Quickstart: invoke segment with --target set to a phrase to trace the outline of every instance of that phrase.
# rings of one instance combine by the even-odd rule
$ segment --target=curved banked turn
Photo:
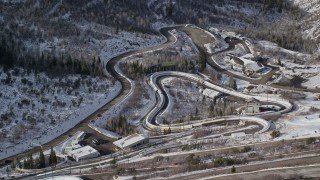
[[[244,99],[254,98],[260,101],[264,102],[268,101],[269,103],[280,104],[285,108],[277,112],[268,112],[268,114],[283,114],[289,112],[292,108],[292,104],[289,102],[280,98],[269,97],[265,97],[256,95],[249,95],[245,94],[232,90],[221,87],[203,79],[199,76],[195,74],[186,73],[182,72],[170,71],[166,71],[162,72],[153,73],[150,77],[150,84],[152,88],[157,94],[159,101],[158,103],[147,116],[144,123],[149,128],[155,130],[157,129],[162,131],[169,130],[170,127],[171,132],[176,132],[181,131],[185,129],[190,129],[197,126],[201,126],[204,124],[212,122],[240,120],[254,122],[262,125],[264,128],[257,133],[262,133],[266,131],[270,128],[270,123],[262,118],[251,116],[242,116],[240,117],[236,116],[232,116],[216,119],[208,119],[195,122],[191,124],[186,125],[182,124],[175,124],[170,126],[161,124],[153,123],[153,121],[159,113],[163,108],[165,104],[165,97],[163,93],[157,83],[157,81],[160,77],[171,76],[187,78],[200,84],[211,89]]]

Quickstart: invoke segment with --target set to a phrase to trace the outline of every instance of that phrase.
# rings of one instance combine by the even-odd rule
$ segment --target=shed
[[[261,102],[258,100],[254,98],[250,98],[247,100],[246,107],[246,113],[259,113],[260,111]]]

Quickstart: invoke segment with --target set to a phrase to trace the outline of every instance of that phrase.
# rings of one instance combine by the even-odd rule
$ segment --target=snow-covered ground
[[[311,89],[318,88],[320,88],[320,73],[314,76],[309,78],[306,82],[302,83],[302,86],[304,86]]]
[[[73,36],[65,38],[63,37],[53,37],[49,39],[46,39],[40,42],[32,40],[23,41],[23,45],[38,53],[37,51],[44,52],[51,52],[53,49],[57,52],[68,54],[72,55],[73,58],[85,58],[90,59],[94,57],[99,57],[105,65],[110,59],[123,53],[131,51],[145,48],[161,44],[166,41],[166,37],[153,34],[142,33],[125,31],[95,23],[91,22],[78,22],[74,24],[77,28],[83,32],[91,32],[92,34],[89,36],[85,36],[85,33],[80,33],[80,35],[75,37]]]
[[[196,120],[200,120],[205,119],[209,117],[213,117],[218,116],[217,110],[224,104],[225,104],[223,111],[227,116],[235,112],[231,109],[234,109],[239,106],[241,106],[241,102],[237,100],[237,101],[227,98],[218,97],[219,93],[217,91],[217,95],[216,99],[207,95],[203,95],[203,87],[199,86],[199,84],[185,80],[180,78],[172,77],[167,77],[169,78],[164,78],[161,82],[167,95],[169,99],[169,103],[167,108],[160,114],[159,119],[159,123],[173,123],[179,123],[186,122],[187,123]],[[221,79],[222,85],[224,81],[223,79],[230,79],[226,77]],[[214,92],[214,89],[209,91]]]
[[[254,79],[259,79],[262,77],[257,78],[253,78],[249,77],[246,75],[245,74],[242,69],[235,66],[231,66],[224,61],[226,61],[225,59],[226,57],[222,58],[224,57],[219,56],[217,57],[213,56],[211,57],[212,61],[213,61],[221,68],[229,71],[233,73],[234,74],[241,76],[245,78]],[[270,70],[269,68],[267,72],[271,71]]]
[[[111,100],[116,96],[121,88],[119,82],[112,83],[106,79],[102,80],[96,79],[91,80],[84,86],[83,91],[74,91],[67,83],[78,81],[79,76],[70,77],[66,83],[64,79],[50,79],[41,74],[35,75],[31,73],[30,78],[26,78],[27,87],[33,85],[28,85],[28,81],[38,85],[40,87],[31,89],[31,93],[39,93],[41,83],[37,82],[39,78],[48,84],[44,93],[48,90],[47,94],[40,97],[35,95],[28,97],[24,103],[29,103],[26,105],[18,101],[24,100],[27,94],[21,95],[19,94],[25,90],[16,85],[4,90],[7,86],[1,86],[2,94],[2,98],[4,98],[6,103],[1,103],[0,112],[3,114],[14,110],[13,114],[19,109],[14,106],[33,109],[23,115],[21,110],[18,118],[12,122],[3,124],[1,140],[2,138],[3,142],[0,146],[0,159],[16,154],[34,146],[48,142],[71,128],[97,109]],[[106,38],[99,39],[91,38],[86,43],[55,37],[50,41],[45,41],[41,43],[28,41],[24,41],[25,45],[32,49],[36,49],[40,48],[41,52],[49,50],[53,47],[62,52],[68,52],[75,55],[80,50],[88,51],[85,55],[94,56],[100,51],[101,60],[105,63],[115,56],[125,52],[137,49],[141,49],[159,44],[164,42],[165,38],[160,36],[122,31],[118,33],[114,33],[115,29],[95,24],[77,24],[77,26],[85,30],[90,30],[103,33]],[[135,112],[137,119],[149,108],[154,100],[144,100],[144,109]],[[29,127],[26,127],[34,130],[26,131],[23,123],[24,119],[37,123]],[[62,89],[53,86],[59,83],[65,84]],[[6,75],[2,73],[0,78],[5,79]],[[22,78],[17,78],[15,82],[20,82]],[[70,93],[64,95],[62,91]],[[74,109],[73,105],[80,105]],[[16,138],[15,136],[22,136],[23,133],[23,137]],[[90,48],[85,48],[88,43]],[[12,92],[9,94],[2,92]],[[147,90],[150,96],[150,90]],[[94,89],[90,86],[94,85]],[[17,90],[13,88],[17,86]],[[50,107],[54,103],[54,107]],[[116,110],[112,113],[116,114]],[[24,131],[21,135],[20,131]],[[59,108],[56,106],[63,106]]]
[[[275,43],[268,41],[263,40],[261,41],[256,41],[256,46],[259,46],[263,48],[263,51],[269,51],[278,53],[280,54],[274,54],[274,56],[270,58],[274,59],[280,55],[286,54],[297,57],[299,59],[305,61],[309,59],[310,59],[311,55],[310,54],[306,54],[299,52],[290,50],[280,47]]]
[[[9,73],[1,73],[0,77],[1,81],[1,106],[0,111],[2,120],[0,152],[0,159],[8,157],[24,151],[31,147],[51,141],[71,128],[115,97],[120,89],[120,82],[113,83],[105,78],[82,78],[78,75],[70,75],[66,77],[55,78],[51,79],[43,73],[36,74],[32,73],[28,75],[26,71],[19,69],[21,75],[17,75],[12,71]]]
[[[94,126],[101,128],[105,128],[106,121],[113,118],[118,116],[121,114],[125,116],[132,124],[137,124],[152,108],[156,104],[155,94],[150,87],[146,82],[140,83],[129,79],[129,80],[133,86],[133,92],[128,96],[118,105],[113,107],[102,115],[102,116],[95,121]],[[156,56],[161,56],[162,53],[171,52],[180,52],[180,55],[187,57],[196,56],[197,52],[197,49],[191,39],[185,33],[178,31],[174,31],[170,32],[179,39],[171,46],[162,50],[157,50]],[[151,51],[140,54],[133,55],[124,59],[118,64],[119,66],[124,62],[129,63],[138,62],[145,65],[153,62],[150,62],[150,58],[145,58],[150,55],[154,55],[155,51]],[[116,68],[118,72],[123,73],[120,68]]]
[[[173,123],[180,119],[186,121],[190,120],[190,115],[198,119],[207,118],[207,110],[205,107],[213,100],[210,98],[203,98],[202,92],[199,92],[198,84],[191,82],[178,78],[166,78],[161,82],[169,98],[169,104],[165,111],[160,115],[160,119],[166,119],[167,122],[171,122]]]
[[[213,33],[214,37],[217,41],[216,41],[212,43],[206,44],[204,45],[208,53],[213,53],[226,49],[229,45],[225,42],[224,37],[224,36],[221,32],[221,31],[215,28],[211,27],[210,26],[209,31]]]
[[[132,93],[130,94],[118,104],[117,104],[104,113],[103,113],[101,117],[97,118],[92,126],[101,130],[101,129],[105,129],[107,121],[120,115],[120,114],[124,116],[128,119],[131,124],[137,124],[141,118],[145,116],[151,108],[155,105],[156,99],[155,94],[146,82],[142,82],[139,86],[140,88],[138,89],[135,81],[130,80],[133,85]],[[142,96],[137,96],[137,94],[139,94]],[[127,105],[130,104],[130,106]]]
[[[295,103],[298,104],[299,109],[296,111],[287,115],[286,115],[277,122],[277,127],[279,127],[282,134],[281,138],[289,138],[305,136],[319,136],[320,130],[320,111],[316,110],[320,108],[320,104],[318,100],[315,100],[318,98],[318,94],[309,94],[305,100],[300,100]],[[310,59],[310,55],[297,52],[278,47],[277,44],[272,43],[267,41],[257,41],[256,44],[263,47],[267,51],[277,52],[283,55],[288,54],[290,58],[294,56],[301,61],[295,61],[291,59],[281,58],[281,63],[284,65],[280,69],[278,78],[274,80],[274,83],[280,81],[281,78],[291,79],[295,76],[301,77],[306,80],[301,85],[310,89],[320,88],[319,64],[315,64],[305,63]],[[262,95],[267,91],[275,91],[275,89],[267,86],[258,85],[251,88],[249,93],[258,93]],[[275,57],[267,57],[275,61],[280,57],[273,56]],[[222,57],[218,57],[220,58],[216,58],[218,62],[221,61]],[[313,108],[312,113],[308,110]],[[249,91],[246,88],[245,91]],[[301,66],[301,62],[303,63]]]
[[[101,43],[103,44],[102,49],[100,54],[101,60],[102,60],[106,63],[112,58],[122,53],[134,50],[141,49],[148,47],[157,45],[162,43],[165,42],[165,38],[161,36],[149,35],[144,35],[126,32],[122,31],[117,34],[112,36],[112,38],[105,40]]]
[[[304,17],[304,19],[300,21],[302,23],[304,32],[304,35],[309,38],[313,38],[316,39],[320,37],[320,28],[319,30],[320,22],[320,18],[319,20],[320,14],[320,0],[308,0],[304,1],[296,0],[289,0],[292,2],[296,5],[302,10],[308,13],[308,15]]]
[[[284,134],[278,138],[286,138],[284,139],[305,136],[320,136],[320,102],[318,98],[319,94],[310,93],[306,93],[307,95],[306,99],[298,100],[300,101],[296,102],[297,106],[298,106],[298,110],[291,113],[285,116],[278,121],[278,124],[280,128],[280,132]]]
[[[240,79],[236,79],[237,88],[238,89],[236,90],[241,92],[249,86],[251,84],[247,81],[241,80]]]
[[[246,77],[246,76],[243,72],[241,68],[232,67],[228,64],[227,63],[226,58],[228,58],[226,55],[230,53],[234,55],[235,56],[239,57],[244,55],[247,54],[245,49],[244,48],[242,44],[238,45],[236,45],[234,49],[230,51],[217,54],[212,55],[211,60],[213,61],[222,68],[227,70],[235,74]],[[224,41],[224,39],[220,39],[223,41]],[[209,48],[208,46],[207,49]],[[212,51],[211,49],[210,51]]]
[[[295,76],[299,77],[304,79],[304,80],[301,85],[306,88],[309,89],[313,89],[320,88],[320,79],[319,81],[320,73],[320,65],[318,64],[312,64],[302,65],[295,63],[291,62],[293,61],[289,59],[282,59],[281,62],[283,65],[283,67],[280,67],[280,71],[278,72],[279,76],[273,82],[274,84],[282,80],[280,79],[286,79],[290,80]]]

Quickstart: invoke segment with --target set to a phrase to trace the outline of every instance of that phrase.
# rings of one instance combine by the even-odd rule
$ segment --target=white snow
[[[86,93],[88,97],[92,98],[91,100],[83,98],[83,101],[78,108],[68,108],[70,102],[70,107],[72,107],[71,100],[75,98],[59,92],[57,87],[53,89],[55,93],[54,95],[50,94],[47,96],[28,96],[20,91],[23,87],[23,86],[16,84],[21,82],[21,77],[17,76],[12,76],[12,78],[16,79],[14,86],[1,85],[1,92],[5,92],[2,97],[0,112],[5,114],[9,109],[19,110],[13,112],[18,115],[24,111],[24,108],[28,108],[27,114],[35,117],[37,122],[34,126],[34,128],[29,130],[23,134],[20,139],[16,139],[10,140],[14,137],[13,130],[17,125],[26,125],[26,123],[21,120],[17,119],[1,129],[2,133],[7,133],[7,139],[2,139],[2,143],[0,145],[0,159],[8,157],[22,152],[32,147],[49,142],[73,127],[106,103],[110,102],[118,93],[120,89],[120,83],[116,82],[114,86],[94,96],[94,93]],[[55,102],[55,98],[63,102],[66,101],[70,101],[64,109],[54,108],[50,104],[44,105],[39,102],[41,97],[48,98],[49,102]],[[22,110],[14,107],[23,99],[30,99],[32,106],[32,102],[35,104],[33,108],[22,104]],[[31,76],[25,76],[26,79],[33,82],[33,85],[36,87],[35,77],[32,73]],[[47,114],[52,114],[54,123],[48,121]],[[6,78],[5,73],[1,73],[0,78]],[[46,118],[46,120],[38,121],[42,118]],[[35,111],[36,108],[42,111]],[[38,74],[41,76],[46,77],[41,74]],[[108,83],[108,80],[103,82]],[[38,83],[39,89],[41,88]],[[63,80],[59,82],[65,81]]]
[[[283,133],[279,138],[280,139],[284,138],[285,139],[293,138],[297,137],[320,136],[320,111],[316,110],[311,112],[309,111],[311,107],[318,109],[320,109],[320,104],[318,100],[314,100],[319,96],[319,94],[309,93],[307,93],[308,97],[304,100],[300,100],[297,102],[298,106],[298,110],[295,111],[285,116],[278,121],[278,125],[280,128],[280,132]]]
[[[320,21],[319,17],[320,15],[320,0],[307,0],[303,1],[297,0],[289,0],[299,7],[302,11],[305,11],[309,14],[299,21],[302,25],[304,31],[303,31],[307,38],[309,38],[316,39],[320,37],[320,29],[319,31]]]
[[[320,88],[320,74],[317,75],[312,77],[307,80],[306,82],[302,83],[302,86],[304,86],[310,89]]]
[[[105,40],[104,43],[103,47],[100,54],[101,60],[103,60],[105,64],[111,59],[123,53],[128,52],[134,50],[141,49],[159,44],[165,42],[165,38],[162,36],[142,35],[121,31],[118,35],[114,35],[114,37],[110,39]]]
[[[247,88],[250,83],[247,81],[242,80],[238,79],[236,79],[237,89],[237,91],[241,91],[240,92],[244,90],[246,88]]]

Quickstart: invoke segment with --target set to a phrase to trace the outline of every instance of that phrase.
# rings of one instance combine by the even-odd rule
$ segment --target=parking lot
[[[107,138],[102,135],[96,134],[86,133],[86,134],[83,140],[78,143],[82,146],[89,145],[97,150],[98,150],[101,155],[106,155],[115,152],[115,147],[110,139]]]

